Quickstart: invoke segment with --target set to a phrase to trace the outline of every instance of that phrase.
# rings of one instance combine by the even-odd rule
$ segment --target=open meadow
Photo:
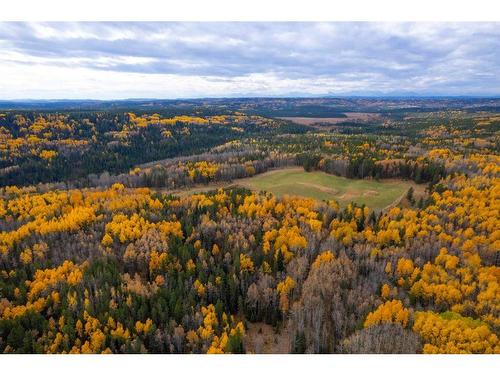
[[[382,209],[398,201],[408,190],[412,185],[416,191],[420,186],[408,181],[396,180],[387,180],[383,181],[352,179],[336,176],[317,171],[308,173],[301,168],[290,168],[271,171],[249,178],[237,181],[238,185],[257,191],[263,190],[271,192],[278,196],[286,195],[307,197],[320,200],[337,200],[341,206],[345,206],[351,202],[355,202],[359,204],[364,204],[374,209]]]

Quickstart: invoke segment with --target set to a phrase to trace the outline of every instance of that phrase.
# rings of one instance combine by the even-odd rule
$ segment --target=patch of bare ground
[[[248,323],[244,339],[244,345],[247,353],[260,354],[286,354],[290,353],[290,334],[287,327],[283,328],[278,332],[270,325],[260,322],[255,323]]]
[[[339,191],[337,189],[331,188],[316,184],[310,183],[301,182],[297,182],[297,184],[305,186],[314,188],[323,192],[333,194],[338,194]]]
[[[362,196],[366,196],[368,197],[373,196],[377,196],[380,194],[376,191],[372,190],[368,190],[362,194],[364,195]]]
[[[344,200],[349,200],[354,199],[360,196],[360,192],[356,190],[352,189],[348,191],[347,191],[338,198]]]

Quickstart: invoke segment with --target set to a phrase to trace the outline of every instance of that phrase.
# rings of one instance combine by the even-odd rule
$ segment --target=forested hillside
[[[269,351],[261,327],[267,327],[284,347],[275,350],[290,353],[500,353],[500,172],[499,137],[500,115],[493,111],[474,111],[458,100],[447,110],[433,108],[385,110],[375,107],[381,116],[369,123],[349,123],[322,130],[274,118],[283,114],[308,115],[299,104],[254,101],[239,102],[200,104],[185,113],[161,108],[98,109],[90,111],[4,110],[0,115],[0,351],[4,353],[244,353]],[[356,202],[341,206],[336,200],[321,201],[297,196],[277,197],[266,191],[252,191],[237,187],[217,188],[214,184],[254,176],[273,169],[293,166],[352,179],[380,180],[389,179],[407,180],[422,186],[420,197],[410,188],[404,197],[382,211]]]

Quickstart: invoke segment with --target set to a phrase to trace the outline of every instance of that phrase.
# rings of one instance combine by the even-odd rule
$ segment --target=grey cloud
[[[53,66],[74,66],[76,60],[79,67],[125,73],[162,74],[209,77],[213,79],[235,79],[255,74],[272,74],[281,79],[310,80],[311,85],[316,85],[315,80],[324,79],[351,81],[365,85],[367,91],[388,90],[418,90],[423,93],[448,92],[456,95],[465,90],[469,93],[500,93],[500,24],[491,23],[431,24],[326,23],[50,23],[40,24],[18,23],[0,23],[0,63],[30,64],[33,58],[36,63]],[[16,53],[16,60],[8,59],[8,52]]]

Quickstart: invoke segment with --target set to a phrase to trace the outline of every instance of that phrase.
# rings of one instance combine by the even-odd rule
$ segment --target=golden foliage
[[[448,353],[491,353],[500,354],[500,345],[496,334],[489,329],[488,325],[480,321],[466,318],[454,313],[437,314],[433,312],[417,312],[415,315],[415,322],[413,328],[423,339],[425,343],[422,351],[427,354]]]
[[[374,325],[384,323],[396,323],[400,324],[404,327],[406,327],[409,321],[410,315],[410,311],[404,307],[401,301],[397,300],[392,300],[386,302],[378,307],[375,311],[369,313],[365,321],[364,326],[365,328]]]
[[[251,258],[244,254],[240,254],[240,268],[242,273],[245,272],[250,273],[254,272],[254,265],[252,260],[251,259]]]
[[[315,260],[312,264],[312,268],[319,268],[321,264],[326,263],[332,262],[335,258],[333,254],[330,250],[328,250],[318,255]]]

